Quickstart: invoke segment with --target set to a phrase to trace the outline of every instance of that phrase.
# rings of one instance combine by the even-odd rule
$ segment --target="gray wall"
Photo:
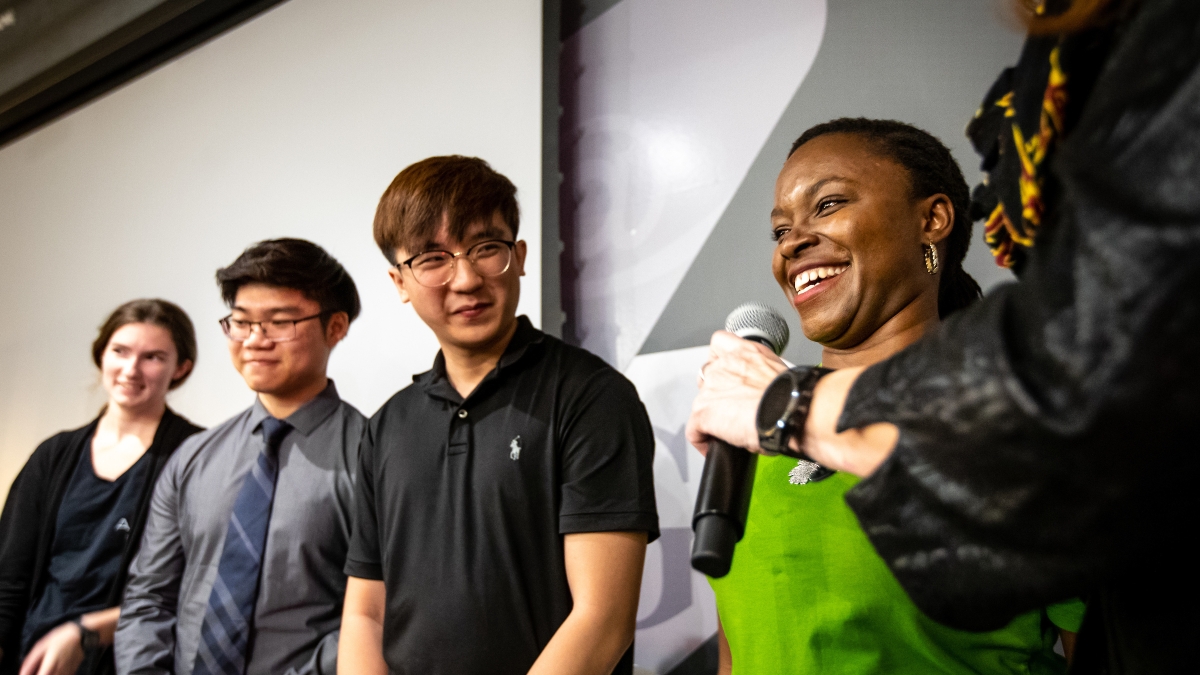
[[[810,126],[841,116],[895,118],[929,130],[950,146],[971,185],[979,180],[978,161],[962,132],[999,70],[1015,61],[1023,38],[1006,18],[1005,0],[757,0],[733,4],[720,0],[589,0],[573,3],[580,26],[566,39],[560,74],[563,105],[560,163],[565,176],[560,214],[567,251],[562,262],[563,300],[568,316],[565,335],[612,362],[635,383],[651,417],[657,441],[655,477],[663,537],[649,548],[642,592],[636,662],[644,672],[669,673],[717,629],[712,594],[704,578],[689,569],[690,518],[703,460],[684,440],[683,431],[709,337],[733,307],[750,299],[772,304],[788,319],[794,336],[785,356],[795,362],[818,362],[820,347],[803,339],[795,312],[771,275],[770,213],[776,175],[793,140]],[[992,262],[977,227],[966,267],[986,289],[1011,277]]]
[[[829,3],[828,24],[817,59],[715,227],[641,349],[644,354],[704,344],[732,308],[749,299],[769,302],[789,319],[793,340],[785,356],[796,363],[820,361],[820,347],[802,338],[796,313],[770,273],[769,264],[773,249],[769,234],[774,183],[790,145],[807,127],[842,116],[898,119],[930,131],[950,147],[971,186],[980,182],[979,159],[962,132],[1000,68],[1015,62],[1023,38],[1003,21],[1003,6],[993,0],[834,0]],[[1012,278],[1008,271],[995,265],[982,240],[982,226],[978,226],[964,267],[985,290]]]

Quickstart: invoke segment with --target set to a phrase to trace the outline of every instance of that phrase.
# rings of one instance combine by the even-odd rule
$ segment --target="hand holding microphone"
[[[802,375],[790,370],[778,356],[787,344],[789,332],[785,321],[773,309],[749,302],[732,311],[726,322],[727,333],[713,335],[711,359],[701,371],[700,389],[687,428],[689,441],[707,451],[693,518],[692,567],[716,579],[728,573],[736,543],[743,537],[757,459],[746,449],[790,453],[788,435],[794,432],[787,424],[794,410],[806,410],[813,385],[824,371],[810,368]],[[756,419],[766,411],[770,412],[771,420]],[[813,472],[829,472],[812,463]]]
[[[758,400],[766,386],[789,367],[774,354],[760,353],[754,344],[725,332],[714,334],[713,344],[737,342],[738,351],[733,353],[726,351],[718,356],[713,355],[700,372],[697,397],[693,402],[692,412],[686,432],[688,441],[706,456],[712,439],[718,438],[740,448],[761,454],[753,421]],[[692,424],[703,421],[703,426]],[[720,431],[714,435],[709,430]]]
[[[763,390],[789,366],[778,355],[785,348],[789,338],[787,323],[773,310],[761,305],[751,304],[755,311],[754,316],[771,316],[778,321],[774,339],[757,337],[766,332],[758,328],[744,338],[738,328],[747,329],[737,320],[744,305],[734,310],[726,320],[726,331],[713,334],[708,362],[703,366],[699,389],[686,430],[687,440],[703,453],[707,453],[709,444],[715,436],[737,447],[759,452],[757,431],[754,425],[754,418]],[[720,431],[715,435],[708,434],[710,430]]]

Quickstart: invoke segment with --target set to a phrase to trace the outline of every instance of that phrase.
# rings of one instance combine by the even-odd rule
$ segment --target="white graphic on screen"
[[[687,445],[682,432],[695,390],[695,373],[708,354],[705,347],[636,356],[809,70],[821,44],[827,12],[825,0],[764,0],[740,4],[713,0],[622,0],[564,41],[561,64],[563,114],[560,135],[563,174],[562,227],[571,240],[563,271],[565,299],[580,343],[624,372],[636,385],[654,427],[657,449],[654,466],[661,535],[648,549],[639,608],[635,661],[639,672],[666,673],[717,631],[714,597],[705,577],[690,570],[690,520],[703,458]]]

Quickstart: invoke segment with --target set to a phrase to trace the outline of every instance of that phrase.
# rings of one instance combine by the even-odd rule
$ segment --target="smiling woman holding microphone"
[[[1169,673],[1195,670],[1191,644],[1200,624],[1195,608],[1200,592],[1189,536],[1198,514],[1194,420],[1200,400],[1200,151],[1200,4],[1192,0],[1080,1],[1055,4],[1029,19],[1033,30],[1052,34],[1029,39],[1021,62],[996,83],[971,131],[991,177],[979,200],[990,234],[1007,236],[1025,258],[1019,282],[998,288],[900,353],[868,368],[848,368],[808,381],[813,400],[790,415],[790,447],[827,467],[866,477],[844,497],[871,542],[916,605],[938,621],[973,630],[994,629],[1033,608],[1082,593],[1088,602],[1072,672]],[[689,440],[701,446],[712,436],[755,451],[762,448],[754,417],[775,374],[769,359],[753,346],[724,333],[713,336],[712,356],[689,422]],[[1028,153],[1030,131],[1040,140],[1035,154]],[[832,302],[840,291],[832,287],[819,301]]]
[[[1082,603],[1074,601],[1025,613],[1000,629],[981,633],[956,630],[931,621],[914,606],[874,550],[843,497],[859,480],[849,473],[819,472],[813,463],[784,456],[759,458],[745,531],[728,575],[713,581],[721,624],[721,672],[791,674],[819,672],[860,673],[1062,674],[1067,663],[1052,650],[1060,634],[1069,648],[1082,613]],[[810,128],[796,141],[777,180],[771,222],[774,276],[793,301],[806,336],[823,346],[823,366],[836,369],[870,365],[893,355],[937,328],[941,319],[979,299],[979,286],[962,268],[972,229],[967,215],[968,188],[949,150],[931,134],[901,122],[868,119],[839,119]],[[778,374],[788,368],[778,357],[761,351],[765,365]],[[710,368],[704,379],[726,377]]]
[[[166,407],[167,393],[187,380],[197,356],[193,324],[181,308],[162,299],[133,300],[117,308],[102,325],[91,352],[109,401],[99,417],[84,427],[55,435],[38,446],[12,485],[0,521],[0,674],[59,675],[112,673],[114,669],[110,650],[129,564],[139,545],[152,487],[165,462],[183,440],[201,429]]]

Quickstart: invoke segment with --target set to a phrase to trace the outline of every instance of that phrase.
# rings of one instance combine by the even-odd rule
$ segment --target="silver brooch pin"
[[[820,468],[820,464],[804,459],[799,459],[796,467],[791,470],[788,475],[790,483],[794,485],[802,485],[808,483]]]
[[[514,461],[518,460],[521,452],[521,438],[518,434],[510,443],[510,459]]]

